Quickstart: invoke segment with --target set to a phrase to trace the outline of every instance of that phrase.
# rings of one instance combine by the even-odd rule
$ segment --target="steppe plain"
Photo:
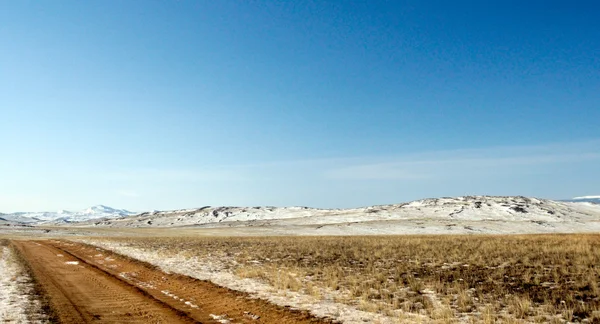
[[[27,224],[5,221],[0,226],[0,323],[109,323],[132,322],[193,323],[600,323],[600,205],[589,203],[571,203],[521,197],[487,197],[477,196],[420,200],[411,203],[344,210],[327,210],[298,207],[212,207],[164,212],[153,212],[113,219],[89,220],[84,222]]]

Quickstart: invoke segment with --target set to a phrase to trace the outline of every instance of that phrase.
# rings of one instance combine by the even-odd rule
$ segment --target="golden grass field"
[[[215,258],[228,262],[229,270],[242,277],[257,278],[267,282],[277,288],[298,291],[320,298],[331,298],[331,290],[336,301],[356,306],[363,310],[404,318],[414,313],[437,322],[518,323],[522,322],[553,323],[577,322],[600,323],[600,235],[564,235],[478,236],[308,237],[219,237],[103,238],[146,250],[155,251],[161,255],[177,254],[209,260]]]

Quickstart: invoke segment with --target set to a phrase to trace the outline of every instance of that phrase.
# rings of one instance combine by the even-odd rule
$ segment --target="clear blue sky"
[[[600,2],[594,1],[0,1],[0,211],[74,209],[100,204],[135,210],[182,208],[209,205],[305,205],[319,207],[347,207],[401,202],[419,198],[473,194],[520,195],[554,198],[600,194]]]

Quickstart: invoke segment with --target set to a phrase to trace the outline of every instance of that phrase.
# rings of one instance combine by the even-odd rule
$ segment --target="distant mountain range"
[[[32,223],[67,223],[87,221],[97,219],[112,219],[127,216],[135,215],[136,213],[121,209],[117,209],[101,205],[96,205],[80,211],[74,211],[61,210],[54,212],[20,212],[5,214],[0,213],[0,219],[7,221],[29,224]]]
[[[571,202],[585,202],[597,204],[600,204],[600,196],[582,196],[580,197],[576,197],[571,199],[565,200],[562,201]]]
[[[194,209],[137,213],[122,209],[117,209],[102,205],[98,205],[79,211],[60,210],[55,212],[20,212],[5,214],[0,213],[0,223],[15,223],[35,225],[39,224],[56,225],[74,223],[95,226],[152,227],[187,226],[196,226],[204,224],[239,222],[283,221],[285,219],[304,219],[299,223],[319,223],[327,219],[335,223],[374,221],[395,219],[430,218],[475,220],[524,219],[551,221],[565,220],[575,216],[583,208],[590,203],[592,208],[600,210],[600,196],[584,196],[558,201],[521,197],[466,196],[465,197],[425,199],[401,204],[348,209],[319,209],[304,207],[206,207]]]
[[[148,212],[122,218],[95,220],[79,223],[73,226],[86,227],[141,228],[197,227],[208,228],[248,228],[261,229],[271,233],[282,233],[332,235],[412,234],[467,233],[495,233],[600,232],[600,204],[576,202],[565,202],[517,196],[465,196],[457,197],[433,198],[398,204],[346,209],[320,209],[304,207],[213,207],[209,206],[193,209]]]

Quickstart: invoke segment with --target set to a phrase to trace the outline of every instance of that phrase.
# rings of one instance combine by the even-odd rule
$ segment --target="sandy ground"
[[[29,262],[37,279],[39,280],[50,299],[50,303],[62,322],[67,323],[261,323],[278,323],[282,324],[303,323],[327,323],[304,312],[294,311],[256,299],[250,299],[247,295],[217,286],[211,283],[175,274],[167,274],[152,266],[97,248],[76,243],[52,240],[54,241],[19,241],[15,243]]]

